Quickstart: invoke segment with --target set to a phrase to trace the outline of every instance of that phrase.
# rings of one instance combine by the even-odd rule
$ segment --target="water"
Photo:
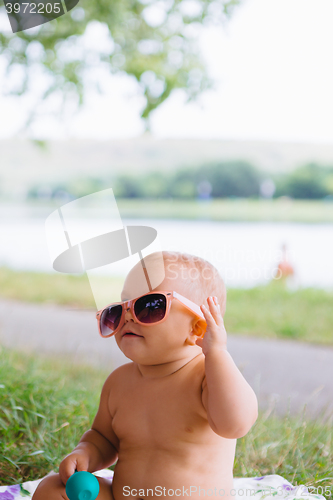
[[[281,246],[286,243],[288,254],[288,259],[295,271],[293,286],[309,287],[308,286],[333,289],[333,224],[261,223],[236,223],[204,221],[154,220],[135,220],[123,219],[124,225],[148,225],[157,229],[162,249],[183,251],[203,257],[213,263],[219,270],[227,285],[233,287],[249,287],[269,282],[275,275],[278,263],[281,258]],[[0,264],[18,270],[30,270],[54,273],[45,235],[45,219],[53,210],[46,211],[44,216],[34,217],[22,208],[17,207],[16,210],[0,210],[0,229],[1,233]],[[98,219],[81,220],[88,230],[98,227],[102,222]],[[128,267],[121,261],[116,270],[117,274],[125,275]]]

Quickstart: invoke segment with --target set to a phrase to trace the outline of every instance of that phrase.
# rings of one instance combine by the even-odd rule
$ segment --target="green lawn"
[[[333,292],[310,288],[293,291],[288,290],[283,283],[275,281],[266,286],[256,287],[248,290],[240,289],[229,289],[227,293],[227,305],[225,320],[227,331],[265,338],[282,338],[322,344],[333,344]]]
[[[108,373],[98,373],[88,367],[78,368],[64,365],[60,360],[54,359],[42,360],[15,353],[3,348],[0,355],[0,484],[14,484],[18,482],[35,479],[56,468],[61,460],[77,443],[81,436],[90,426],[98,405],[100,389]]]
[[[11,484],[37,479],[52,470],[56,471],[63,457],[73,449],[82,435],[90,426],[98,406],[100,391],[107,374],[88,367],[76,367],[68,366],[55,359],[32,358],[6,349],[1,349],[0,357],[0,485]],[[252,477],[270,474],[278,474],[286,478],[293,484],[304,484],[308,486],[332,488],[333,453],[332,422],[319,417],[315,420],[306,420],[306,411],[293,418],[288,414],[283,418],[277,416],[274,410],[264,412],[260,411],[258,420],[246,436],[238,440],[234,471],[234,477]]]
[[[39,303],[50,303],[62,305],[69,305],[74,307],[91,308],[95,308],[94,298],[91,290],[88,278],[86,274],[79,276],[57,273],[53,274],[32,272],[22,272],[14,271],[5,267],[0,267],[0,297]],[[101,285],[110,287],[110,302],[114,300],[121,300],[117,294],[119,287],[123,282],[123,279],[113,279],[112,281],[108,279],[99,278]]]
[[[225,317],[225,324],[228,332],[239,334],[268,338],[285,338],[321,344],[333,344],[332,326],[333,322],[333,293],[318,289],[301,289],[297,291],[289,291],[282,282],[274,281],[268,285],[249,289],[229,289],[227,295],[227,307]],[[63,274],[48,274],[28,272],[18,272],[2,267],[0,271],[0,297],[40,303],[51,303],[86,308],[96,308],[87,276],[71,276]],[[123,281],[119,278],[113,281],[101,279],[102,285],[110,287],[110,302],[114,300],[120,300],[119,293]]]

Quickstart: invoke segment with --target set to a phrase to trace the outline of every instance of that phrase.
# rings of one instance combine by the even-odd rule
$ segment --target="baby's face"
[[[195,338],[193,334],[193,328],[198,319],[192,313],[184,307],[177,299],[172,300],[170,311],[166,319],[161,323],[147,326],[138,324],[130,311],[125,311],[125,324],[115,336],[117,344],[126,357],[140,364],[160,364],[181,359],[189,354],[189,350],[195,350],[200,354],[201,348],[195,345]],[[186,288],[186,284],[179,275],[176,279],[167,273],[166,277],[160,285],[153,290],[156,291],[176,291],[191,300]],[[134,296],[132,292],[135,290],[135,269],[128,274],[121,296],[122,301]],[[139,336],[122,336],[126,329],[131,330]]]

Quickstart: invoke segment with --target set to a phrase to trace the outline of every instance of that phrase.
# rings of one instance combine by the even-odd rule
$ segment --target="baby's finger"
[[[223,319],[220,311],[220,307],[217,301],[217,298],[215,297],[208,297],[207,301],[210,307],[210,308],[212,315],[217,323],[219,324],[223,324]]]
[[[79,456],[77,460],[77,471],[87,471],[88,469],[89,462],[87,457],[84,454],[83,456]]]
[[[214,303],[218,308],[219,309],[220,309],[220,305],[219,304],[216,296],[214,296],[213,299]]]
[[[214,317],[211,312],[205,305],[202,305],[200,306],[203,313],[208,324],[215,324],[216,326],[216,322],[214,318]]]
[[[59,467],[59,474],[62,481],[65,486],[67,482],[67,481],[71,475],[73,475],[76,469],[77,465],[76,461],[72,461],[72,460],[66,457],[61,463]]]

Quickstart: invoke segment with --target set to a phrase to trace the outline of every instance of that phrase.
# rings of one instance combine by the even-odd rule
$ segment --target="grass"
[[[0,485],[13,484],[42,477],[51,470],[56,471],[63,457],[74,448],[82,434],[88,429],[97,410],[100,392],[107,373],[86,367],[74,367],[54,359],[34,358],[2,348],[0,358]],[[333,452],[332,427],[332,419],[318,418],[314,420],[305,420],[305,409],[301,415],[291,417],[288,413],[284,418],[275,416],[275,408],[260,412],[257,422],[246,436],[238,440],[236,452],[234,472],[235,477],[252,477],[270,474],[278,474],[289,480],[293,485],[302,484],[308,486],[332,488]]]
[[[265,412],[260,411],[257,421],[249,433],[238,441],[236,453],[234,472],[234,477],[257,476],[272,474],[277,474],[287,479],[294,485],[302,484],[314,487],[310,492],[316,493],[317,488],[323,488],[319,493],[324,494],[327,487],[325,496],[329,497],[332,493],[333,467],[333,451],[332,430],[333,416],[325,419],[323,414],[317,420],[307,420],[306,415],[306,407],[299,416],[292,416],[288,413],[284,418],[276,415],[274,409]]]
[[[68,366],[56,359],[43,360],[2,349],[0,357],[0,485],[12,484],[37,478],[56,468],[61,460],[77,443],[81,436],[90,426],[98,405],[100,391],[107,374],[86,367],[82,368]]]
[[[283,282],[276,281],[264,286],[257,287],[250,289],[229,289],[227,293],[227,307],[225,317],[225,323],[228,331],[246,335],[267,338],[283,338],[321,344],[333,344],[332,328],[333,322],[333,292],[310,288],[295,290],[288,290]]]
[[[95,303],[87,275],[76,276],[58,273],[53,274],[23,271],[15,271],[5,267],[0,267],[0,297],[30,302],[55,304],[86,308],[96,308]],[[97,277],[102,286],[109,286],[110,301],[119,300],[119,286],[123,284],[123,279],[114,278],[111,280]]]
[[[317,289],[300,289],[296,291],[287,290],[283,282],[274,281],[267,285],[248,289],[229,289],[227,295],[227,307],[225,317],[225,323],[227,331],[233,333],[266,338],[280,338],[297,340],[321,344],[333,344],[332,328],[333,320],[333,292]],[[53,303],[61,305],[95,309],[95,304],[87,276],[71,276],[63,274],[49,274],[29,272],[18,272],[0,266],[0,296],[5,298],[42,303]],[[110,302],[114,300],[119,300],[119,292],[122,286],[123,280],[119,278],[112,280],[104,280],[100,277],[101,283],[109,287]]]

